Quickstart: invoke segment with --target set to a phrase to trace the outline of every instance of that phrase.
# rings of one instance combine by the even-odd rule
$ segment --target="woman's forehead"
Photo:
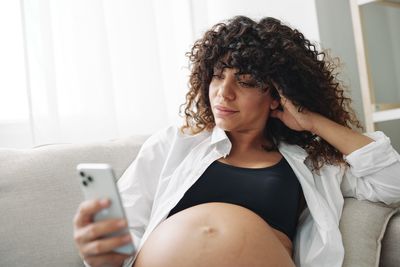
[[[229,64],[228,64],[226,59],[221,59],[217,61],[214,65],[214,69],[218,69],[218,70],[227,68],[231,68],[233,67]]]
[[[235,75],[248,75],[249,77],[253,77],[251,73],[245,70],[238,61],[236,58],[236,60],[230,57],[229,54],[227,54],[219,59],[214,65],[213,68],[214,71],[222,71],[225,69],[233,69],[235,73]]]
[[[254,79],[254,76],[252,74],[248,73],[246,73],[240,72],[240,69],[235,67],[230,66],[225,64],[226,65],[215,65],[214,68],[214,72],[222,72],[228,69],[233,71],[235,75],[240,76],[242,78],[250,79]]]

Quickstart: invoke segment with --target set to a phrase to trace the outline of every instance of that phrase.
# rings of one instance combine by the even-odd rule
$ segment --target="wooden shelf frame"
[[[385,121],[400,119],[400,104],[390,104],[388,105],[380,103],[376,103],[373,85],[371,79],[370,70],[368,63],[366,49],[364,42],[364,38],[362,24],[362,19],[360,10],[361,6],[371,3],[376,3],[400,9],[400,0],[394,0],[390,1],[386,0],[350,0],[350,5],[356,51],[358,70],[360,82],[363,108],[365,119],[365,127],[367,132],[374,131],[375,129],[375,123]]]
[[[396,1],[392,0],[393,1],[387,0],[357,0],[358,7],[359,6],[366,5],[366,4],[373,3],[380,3],[378,4],[394,7],[400,7],[400,1]]]

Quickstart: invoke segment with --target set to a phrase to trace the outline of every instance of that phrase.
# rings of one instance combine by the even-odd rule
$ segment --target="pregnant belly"
[[[138,254],[134,267],[201,267],[244,267],[255,266],[259,267],[276,266],[295,266],[291,258],[291,244],[286,235],[272,228],[260,217],[252,211],[237,205],[213,202],[195,206],[175,214],[164,221],[151,233]]]

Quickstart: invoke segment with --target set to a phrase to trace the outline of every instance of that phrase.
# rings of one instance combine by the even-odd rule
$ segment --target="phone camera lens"
[[[82,170],[80,173],[80,176],[84,177],[85,175],[85,174]]]
[[[88,181],[92,182],[93,180],[94,179],[90,176],[88,176],[87,180],[88,178]]]
[[[86,181],[82,181],[83,185],[86,186],[87,186],[87,182]]]

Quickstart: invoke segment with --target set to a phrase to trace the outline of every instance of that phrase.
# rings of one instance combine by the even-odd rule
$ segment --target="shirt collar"
[[[281,141],[278,148],[281,153],[285,156],[290,156],[295,157],[302,161],[303,163],[306,158],[307,158],[308,154],[304,149],[297,145],[293,145],[282,142]]]
[[[217,126],[214,126],[212,133],[211,140],[211,144],[215,144],[225,140],[229,140],[228,136],[227,136],[225,131]]]
[[[228,155],[231,149],[232,145],[225,131],[222,129],[216,126],[214,126],[211,136],[211,145],[213,145],[215,144],[218,151],[225,157]]]

